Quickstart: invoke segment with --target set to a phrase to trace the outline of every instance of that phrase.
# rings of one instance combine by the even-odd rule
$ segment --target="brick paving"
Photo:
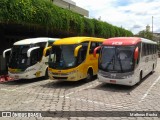
[[[138,85],[131,87],[119,85],[114,85],[102,83],[98,82],[96,79],[90,82],[81,81],[75,82],[67,82],[63,81],[59,82],[57,81],[37,79],[31,80],[22,80],[9,82],[0,84],[0,111],[160,111],[160,80],[158,79],[160,75],[160,59],[158,59],[158,64],[156,69],[153,74],[148,76]],[[37,118],[31,117],[33,118],[12,118],[14,120],[19,120],[23,119],[30,120],[28,119],[39,120],[71,120],[107,120],[105,119],[114,120],[159,120],[160,118],[156,117],[82,117],[67,117],[63,118],[59,117],[59,118],[55,117],[53,118],[49,117]],[[3,120],[7,119],[11,120],[11,118],[1,118]],[[65,113],[68,114],[70,113]],[[98,112],[97,115],[98,116]]]

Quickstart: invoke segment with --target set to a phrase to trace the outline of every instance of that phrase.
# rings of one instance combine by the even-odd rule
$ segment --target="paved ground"
[[[153,74],[148,76],[138,85],[131,87],[116,85],[107,84],[98,82],[96,79],[90,82],[86,83],[85,81],[71,82],[60,82],[49,80],[36,79],[34,80],[26,80],[14,81],[6,83],[0,84],[0,111],[160,111],[160,60],[159,58],[157,68]],[[120,119],[121,120],[128,120],[126,119],[133,120],[135,119],[140,120],[149,120],[151,119],[156,120],[160,120],[160,118],[156,117],[83,117],[83,115],[80,117],[68,117],[70,113],[66,112],[66,117],[63,118],[59,117],[50,118],[52,117],[36,118],[32,117],[30,118],[20,118],[18,117],[12,118],[16,120],[23,119],[32,119],[34,120],[39,119],[43,119],[72,120],[76,120],[80,119],[85,120],[95,120],[93,119],[102,120],[111,119],[116,120]],[[95,113],[94,112],[95,116],[98,116],[102,113]],[[114,113],[113,114],[118,116],[121,112]],[[89,113],[93,115],[93,112]],[[4,120],[4,117],[0,119]],[[5,118],[10,120],[10,118]]]

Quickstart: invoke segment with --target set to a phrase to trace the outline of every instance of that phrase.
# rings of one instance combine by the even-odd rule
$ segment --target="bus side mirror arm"
[[[3,58],[7,57],[6,56],[6,53],[12,50],[11,49],[11,48],[4,50],[3,53]]]
[[[46,55],[48,50],[52,48],[51,46],[47,47],[46,47],[43,52],[43,56],[48,56]]]
[[[134,59],[137,60],[139,55],[139,50],[137,46],[134,52]]]
[[[36,49],[39,49],[41,47],[32,47],[34,48],[30,48],[27,52],[27,57],[30,57],[31,56],[31,52]]]
[[[78,55],[78,53],[79,49],[83,46],[81,45],[80,45],[76,47],[74,51],[74,57],[77,57]]]
[[[98,50],[102,47],[100,46],[99,46],[95,48],[93,54],[94,57],[96,58],[97,49]]]

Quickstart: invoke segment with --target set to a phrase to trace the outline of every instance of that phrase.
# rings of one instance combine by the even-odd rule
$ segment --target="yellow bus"
[[[46,49],[46,52],[50,51],[49,59],[48,63],[49,65],[48,70],[48,74],[50,79],[66,81],[76,81],[87,78],[85,79],[88,81],[92,79],[94,75],[96,75],[98,71],[98,58],[95,58],[93,55],[94,49],[98,46],[100,46],[105,39],[101,38],[89,37],[70,37],[68,38],[64,38],[54,42],[51,48]]]

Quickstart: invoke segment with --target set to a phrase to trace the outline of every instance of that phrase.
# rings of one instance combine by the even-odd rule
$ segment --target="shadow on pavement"
[[[91,89],[96,89],[106,91],[118,92],[130,94],[133,90],[141,86],[141,85],[145,80],[149,78],[151,74],[149,74],[145,77],[138,83],[133,86],[129,86],[114,84],[106,83],[102,83],[99,85]],[[153,72],[152,74],[154,74]]]
[[[41,87],[52,88],[61,88],[59,89],[63,88],[68,89],[81,86],[82,85],[87,84],[95,80],[97,78],[95,77],[94,76],[93,80],[88,82],[84,79],[77,81],[64,81],[56,80],[52,80],[50,81],[54,81],[40,86],[43,86]]]
[[[22,79],[11,81],[5,82],[0,84],[13,85],[19,85],[28,84],[41,81],[45,79],[43,78],[36,78],[32,79]]]

